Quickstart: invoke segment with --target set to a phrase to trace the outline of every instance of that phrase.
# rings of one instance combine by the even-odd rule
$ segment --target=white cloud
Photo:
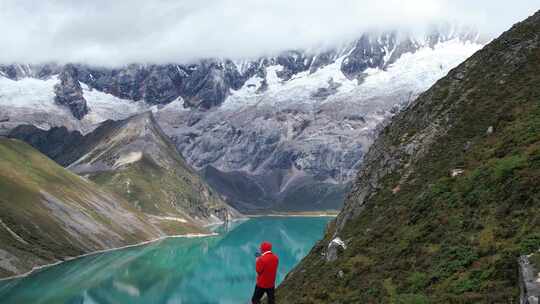
[[[539,9],[537,0],[513,0],[511,4],[501,0],[387,0],[383,1],[361,0],[166,0],[156,1],[134,0],[105,0],[83,1],[59,0],[42,1],[20,0],[1,0],[0,5],[0,63],[57,61],[62,62],[85,62],[94,64],[115,65],[133,62],[184,62],[203,57],[252,57],[279,52],[285,49],[319,47],[354,38],[367,29],[405,28],[411,30],[421,29],[429,24],[445,21],[458,22],[478,27],[484,33],[495,35]]]

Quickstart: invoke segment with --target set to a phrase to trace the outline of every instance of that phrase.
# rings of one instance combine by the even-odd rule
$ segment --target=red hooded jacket
[[[272,248],[271,243],[267,242],[263,242],[260,247],[261,252],[261,256],[257,258],[256,263],[257,281],[256,283],[258,287],[263,288],[274,288],[275,284],[276,275],[279,261],[278,257],[271,252]]]

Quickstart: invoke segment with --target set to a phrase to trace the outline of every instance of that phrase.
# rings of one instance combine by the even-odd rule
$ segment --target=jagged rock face
[[[178,69],[172,65],[157,66],[153,65],[148,66],[136,64],[132,64],[122,68],[115,69],[99,68],[81,65],[77,65],[80,81],[87,84],[92,88],[108,93],[121,98],[133,100],[144,100],[150,104],[158,104],[170,102],[179,96],[177,87],[180,85],[185,74],[182,69]]]
[[[61,165],[66,166],[76,160],[76,157],[69,157],[71,151],[79,149],[83,139],[83,135],[77,131],[70,131],[65,127],[54,127],[46,131],[38,128],[32,125],[21,125],[10,131],[8,137],[21,140],[29,144]]]
[[[539,264],[533,262],[532,260],[538,261],[540,256],[540,250],[527,255],[522,256],[519,258],[520,290],[521,288],[520,304],[536,304],[540,303],[540,283],[539,279],[540,271]]]
[[[6,77],[10,79],[17,80],[27,77],[32,77],[42,79],[44,79],[61,72],[62,68],[60,65],[54,64],[42,64],[38,65],[18,64],[13,64],[11,65],[0,65],[0,76]]]
[[[386,56],[386,52],[383,47],[384,43],[388,43],[391,49],[393,48],[395,41],[385,39],[385,41],[381,43],[377,40],[373,41],[368,35],[363,35],[357,42],[352,52],[345,59],[342,64],[341,69],[344,74],[350,78],[353,78],[369,68],[381,68],[385,66],[384,57]]]
[[[197,64],[185,65],[170,64],[166,65],[145,65],[133,64],[124,68],[116,69],[95,68],[82,65],[76,65],[79,72],[79,80],[98,90],[123,98],[137,101],[142,100],[149,104],[167,104],[181,96],[186,102],[186,106],[202,109],[208,109],[220,105],[227,97],[231,89],[239,89],[247,78],[255,71],[250,69],[245,74],[241,74],[235,64],[229,60],[204,60]]]
[[[143,91],[141,98],[149,104],[165,104],[177,98],[181,92],[180,88],[183,81],[182,74],[172,66],[165,66],[161,67],[157,67],[151,70],[143,81],[141,88],[138,89]]]
[[[190,67],[190,74],[185,84],[183,96],[187,106],[202,109],[209,109],[222,103],[226,98],[232,85],[238,86],[238,79],[240,75],[236,69],[231,69],[231,64],[223,64],[213,61],[204,61],[199,65],[194,65]]]
[[[340,54],[338,53],[334,50],[329,50],[320,53],[315,56],[311,62],[311,64],[309,68],[309,72],[311,73],[315,73],[319,68],[326,66],[334,62],[338,58]]]
[[[284,53],[277,57],[275,61],[279,65],[283,66],[283,69],[276,74],[281,79],[285,81],[289,80],[295,75],[306,70],[310,69],[313,59],[313,55],[304,52],[298,51],[289,51]]]
[[[355,174],[363,154],[373,139],[375,127],[383,118],[392,114],[383,110],[362,108],[352,102],[344,102],[307,107],[301,104],[291,105],[282,110],[271,105],[242,109],[241,116],[234,110],[222,110],[205,113],[188,111],[179,113],[165,110],[158,112],[157,116],[166,133],[171,136],[184,157],[197,168],[205,171],[205,176],[214,187],[221,189],[219,185],[231,180],[244,185],[241,192],[227,194],[230,202],[242,210],[255,211],[259,209],[308,210],[334,209],[339,208],[348,183]],[[363,112],[365,116],[350,114]],[[389,105],[394,104],[389,97]]]
[[[518,24],[451,71],[420,96],[383,128],[365,156],[356,179],[336,220],[329,225],[325,236],[280,286],[278,301],[286,303],[383,303],[400,302],[449,303],[453,302],[488,303],[519,302],[520,279],[530,282],[530,267],[520,269],[529,272],[527,276],[518,277],[518,257],[536,252],[540,246],[540,190],[539,183],[540,106],[538,102],[540,77],[540,11],[533,16]],[[336,240],[342,240],[347,247],[337,251]],[[528,288],[536,296],[538,287],[532,283]],[[336,274],[341,271],[343,275],[336,281]]]
[[[70,110],[74,117],[80,120],[83,116],[87,114],[89,110],[84,97],[82,88],[78,80],[78,70],[72,65],[66,65],[59,76],[60,83],[54,86],[54,90],[56,95],[55,102],[61,105],[67,106]]]

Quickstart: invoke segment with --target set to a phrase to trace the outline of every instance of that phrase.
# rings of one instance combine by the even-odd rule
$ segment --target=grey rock
[[[336,237],[329,243],[326,252],[325,256],[327,262],[332,262],[336,260],[337,260],[339,254],[345,250],[347,249],[347,247],[345,243],[338,237]]]
[[[315,72],[320,68],[330,64],[334,62],[339,57],[340,53],[336,50],[330,50],[317,54],[314,56],[309,69],[310,73],[314,73]]]
[[[3,76],[13,80],[19,80],[23,78],[30,77],[42,79],[48,78],[61,72],[62,66],[52,63],[49,64],[22,64],[0,65],[0,76]]]
[[[519,259],[520,288],[521,293],[520,300],[520,304],[538,304],[540,299],[540,270],[534,268],[530,262],[528,256],[521,256]]]
[[[316,92],[312,94],[312,98],[320,100],[323,100],[327,98],[332,95],[336,94],[341,84],[336,82],[331,78],[328,82],[328,87],[324,88],[319,88]]]
[[[78,80],[78,70],[72,65],[66,65],[59,76],[60,83],[54,86],[55,96],[55,102],[61,105],[67,106],[75,118],[81,120],[89,111],[85,98],[84,99],[82,88]]]
[[[206,112],[189,111],[179,112],[160,111],[156,116],[166,133],[170,135],[187,161],[202,172],[211,185],[225,193],[230,203],[244,211],[265,208],[295,209],[299,210],[336,209],[341,206],[344,194],[358,167],[363,155],[375,135],[374,130],[365,126],[377,124],[378,117],[391,114],[387,112],[380,113],[350,101],[315,105],[292,103],[280,110],[271,104],[245,108],[239,114],[236,109],[216,109]],[[389,98],[389,109],[395,99]]]
[[[342,63],[341,70],[345,75],[351,79],[353,79],[369,68],[383,67],[385,63],[384,60],[386,53],[382,44],[376,39],[370,35],[366,34],[357,40],[353,50],[345,59]],[[391,50],[393,47],[393,41],[386,41],[389,45]]]
[[[228,96],[231,85],[228,81],[233,81],[237,85],[235,76],[238,76],[231,67],[230,65],[224,65],[219,62],[211,60],[201,62],[201,64],[192,68],[192,72],[190,76],[187,80],[184,87],[183,95],[185,103],[190,107],[206,110],[221,104],[226,98]]]
[[[277,74],[281,79],[285,81],[290,79],[294,75],[309,69],[313,60],[313,56],[301,51],[294,50],[292,51],[284,52],[276,58],[276,63],[283,66],[283,70]]]
[[[54,127],[46,131],[38,128],[32,125],[21,125],[10,131],[8,137],[18,139],[24,141],[63,166],[66,166],[77,159],[69,156],[72,155],[71,151],[79,148],[83,140],[83,135],[77,131],[70,131],[65,127]]]
[[[453,177],[457,177],[461,175],[463,175],[464,171],[463,169],[452,169],[450,172],[450,176]]]

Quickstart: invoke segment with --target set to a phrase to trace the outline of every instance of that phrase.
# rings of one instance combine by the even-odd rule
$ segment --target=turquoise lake
[[[169,238],[146,245],[87,256],[47,268],[23,278],[0,282],[0,303],[62,303],[77,304],[112,303],[223,304],[243,304],[249,302],[255,284],[254,255],[262,241],[270,241],[273,245],[273,251],[279,256],[278,283],[308,253],[317,240],[322,237],[326,224],[332,219],[327,217],[260,217],[217,228],[218,236],[198,238]]]

